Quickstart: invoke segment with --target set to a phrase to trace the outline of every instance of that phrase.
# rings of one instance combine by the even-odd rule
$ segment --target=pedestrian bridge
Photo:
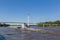
[[[14,28],[12,27],[16,28],[18,27],[25,28],[29,26],[30,25],[37,25],[33,23],[29,23],[29,24],[28,26],[28,23],[22,22],[0,22],[0,24],[7,24],[11,26],[8,26]]]

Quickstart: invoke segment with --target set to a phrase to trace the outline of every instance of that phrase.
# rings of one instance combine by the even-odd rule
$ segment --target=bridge
[[[1,24],[5,24],[16,25],[20,25],[26,23],[27,25],[28,23],[24,22],[0,22]],[[36,23],[29,23],[29,26],[30,25],[36,25]]]
[[[0,22],[0,24],[9,24],[11,28],[12,27],[16,27],[14,28],[19,27],[20,27],[24,28],[26,24],[28,27],[28,23],[22,22]],[[29,25],[37,25],[34,23],[29,23]]]

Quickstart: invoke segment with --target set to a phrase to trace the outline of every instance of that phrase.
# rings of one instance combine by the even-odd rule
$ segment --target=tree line
[[[37,23],[37,25],[42,27],[43,25],[47,27],[50,26],[55,26],[53,27],[58,26],[60,27],[60,21],[58,19],[57,21],[53,21],[45,22],[41,22]]]
[[[7,27],[11,25],[4,23],[0,23],[0,27]]]

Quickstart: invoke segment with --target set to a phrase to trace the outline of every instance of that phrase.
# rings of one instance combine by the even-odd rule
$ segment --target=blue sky
[[[0,21],[8,21],[21,22],[27,22],[27,17],[29,14],[30,18],[30,22],[34,23],[38,22],[51,21],[60,20],[60,0],[0,0]]]

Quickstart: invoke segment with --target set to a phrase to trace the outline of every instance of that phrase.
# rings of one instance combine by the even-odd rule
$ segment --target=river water
[[[60,40],[60,36],[48,34],[44,34],[39,32],[31,31],[26,30],[22,29],[11,28],[7,27],[0,27],[0,35],[4,36],[6,40]],[[60,31],[60,28],[47,28],[37,27],[40,29],[47,30]],[[32,28],[37,28],[36,26],[34,27],[32,25]]]

